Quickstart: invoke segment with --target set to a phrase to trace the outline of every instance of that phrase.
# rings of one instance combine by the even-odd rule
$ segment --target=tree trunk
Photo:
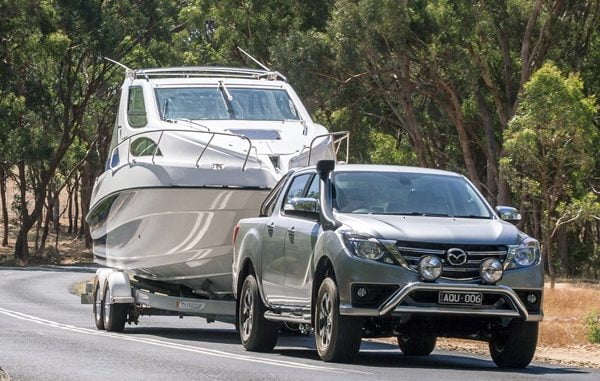
[[[79,212],[80,208],[79,201],[79,178],[76,178],[75,181],[73,193],[74,197],[74,199],[73,203],[75,211],[74,210],[73,229],[73,233],[79,235]]]
[[[45,216],[43,229],[41,241],[39,250],[42,251],[45,249],[47,239],[49,232],[49,226],[52,219],[53,210],[54,206],[54,201],[52,196],[48,195],[47,203],[47,207]]]
[[[3,229],[3,233],[2,246],[8,246],[9,224],[8,210],[7,203],[7,196],[6,198],[7,190],[7,180],[8,176],[7,174],[7,170],[0,168],[0,194],[2,211]]]
[[[85,217],[88,213],[90,204],[92,189],[94,181],[94,175],[91,170],[89,162],[87,162],[82,165],[81,174],[81,210],[82,214],[81,225],[81,229],[83,230],[83,234],[85,243],[85,247],[88,249],[92,247],[92,241],[88,226],[85,220]]]
[[[497,182],[498,176],[498,155],[499,147],[495,135],[493,118],[491,112],[486,104],[480,89],[478,87],[476,94],[479,109],[485,131],[486,143],[486,158],[487,162],[486,181],[486,192],[488,201],[493,205],[497,205],[496,200],[498,188]]]
[[[15,257],[19,266],[26,266],[29,261],[29,252],[27,234],[31,228],[31,224],[27,208],[26,195],[26,182],[25,165],[24,160],[20,160],[17,165],[18,169],[20,197],[20,207],[21,221],[15,245]]]
[[[67,202],[68,224],[68,229],[67,231],[69,235],[73,233],[73,188],[71,185],[67,185]]]

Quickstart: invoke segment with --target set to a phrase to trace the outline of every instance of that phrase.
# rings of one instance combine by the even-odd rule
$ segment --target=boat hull
[[[240,219],[258,215],[258,209],[269,190],[261,189],[191,187],[150,187],[125,190],[107,196],[96,204],[88,217],[93,243],[93,250],[96,262],[109,267],[127,270],[138,276],[159,281],[182,284],[200,292],[207,286],[206,280],[210,281],[211,292],[226,294],[231,292],[232,236],[233,228]]]

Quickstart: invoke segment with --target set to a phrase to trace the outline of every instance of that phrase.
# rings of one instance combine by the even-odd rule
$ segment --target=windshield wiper
[[[450,215],[443,213],[434,213],[416,212],[411,212],[407,213],[385,213],[388,214],[394,215],[413,216],[417,216],[436,217],[451,217]]]
[[[235,116],[231,102],[232,100],[233,102],[233,97],[229,92],[227,88],[222,80],[219,81],[219,85],[218,87],[220,91],[227,108],[229,114],[231,119],[236,119]]]
[[[205,129],[210,132],[210,128],[206,126],[196,122],[190,119],[184,118],[163,118],[163,121],[171,123],[176,123],[179,121],[181,121],[189,123],[189,124],[204,128]]]
[[[491,217],[489,216],[471,215],[455,215],[451,217],[458,218],[463,218],[480,219],[491,219]]]

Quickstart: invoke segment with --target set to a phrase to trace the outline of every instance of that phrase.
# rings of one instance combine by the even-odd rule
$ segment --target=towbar
[[[385,302],[380,307],[378,312],[380,316],[393,312],[422,313],[455,314],[472,314],[492,316],[511,317],[519,317],[524,320],[531,320],[525,306],[514,291],[508,287],[504,286],[465,285],[416,283],[410,283],[396,292]],[[491,293],[505,296],[512,305],[513,310],[476,309],[452,306],[441,306],[437,308],[409,306],[399,306],[406,298],[416,291],[450,291]]]

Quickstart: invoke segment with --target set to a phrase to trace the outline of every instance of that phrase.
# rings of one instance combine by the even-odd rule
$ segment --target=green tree
[[[580,194],[581,189],[590,188],[597,153],[598,141],[597,130],[593,123],[596,110],[594,97],[585,97],[582,80],[576,75],[564,76],[554,64],[546,64],[538,70],[524,86],[524,92],[516,115],[509,124],[504,136],[506,157],[502,159],[502,165],[509,175],[509,180],[514,192],[529,200],[537,200],[543,211],[541,225],[543,249],[552,283],[556,277],[555,264],[553,257],[553,241],[557,228],[567,221],[581,217],[573,210],[584,210],[578,206],[578,199],[586,194]],[[559,211],[559,205],[563,210],[563,215]]]

